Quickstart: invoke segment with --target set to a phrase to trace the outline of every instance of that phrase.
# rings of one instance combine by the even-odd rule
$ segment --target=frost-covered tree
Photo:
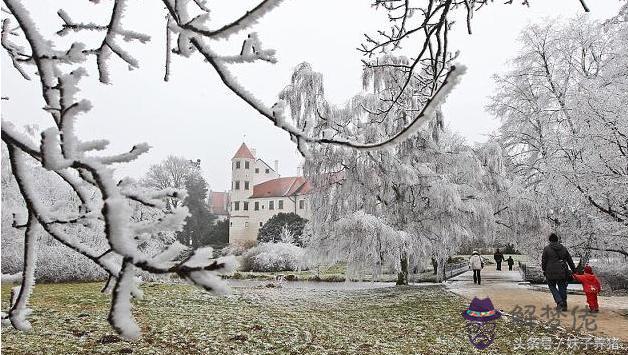
[[[544,208],[540,212],[546,222],[568,240],[568,246],[579,249],[587,256],[590,249],[627,255],[628,246],[628,114],[626,107],[628,78],[626,74],[628,26],[621,15],[612,21],[602,23],[581,18],[562,23],[553,22],[528,27],[521,35],[522,51],[513,61],[513,71],[497,76],[498,94],[493,97],[490,109],[502,121],[498,139],[505,152],[507,165],[519,185],[532,193],[521,194]]]
[[[200,171],[197,166],[196,162],[177,156],[169,156],[160,163],[151,165],[148,171],[142,180],[143,184],[149,187],[160,190],[169,188],[176,189],[184,189],[188,180],[191,175],[200,175]],[[179,202],[176,198],[166,199],[167,207],[177,207]]]
[[[513,243],[518,250],[524,250],[531,258],[540,257],[541,252],[547,241],[546,237],[550,231],[550,227],[544,211],[543,203],[536,198],[535,194],[522,185],[520,180],[510,169],[511,164],[510,157],[505,154],[503,149],[494,138],[478,146],[476,150],[485,171],[485,185],[493,187],[488,190],[487,202],[492,206],[493,218],[490,228],[494,237],[486,241],[492,244],[500,244]]]
[[[346,263],[348,276],[360,279],[368,272],[374,277],[378,277],[384,270],[399,270],[399,261],[404,250],[404,233],[398,231],[384,223],[382,219],[359,210],[339,219],[335,222],[334,227],[311,235],[306,241],[307,251],[315,261],[332,264],[337,263]]]
[[[151,165],[141,182],[145,186],[156,189],[183,189],[188,193],[184,200],[180,201],[176,198],[165,198],[167,210],[178,207],[180,203],[188,209],[190,214],[186,219],[182,230],[176,233],[177,240],[186,246],[199,247],[207,244],[215,217],[210,213],[206,202],[208,190],[207,184],[202,175],[200,160],[194,161],[178,156],[171,155],[158,164]]]
[[[308,177],[315,182],[314,215],[314,234],[330,237],[334,234],[324,230],[340,218],[359,210],[382,219],[384,223],[416,237],[406,238],[408,254],[415,250],[414,259],[421,260],[430,245],[437,253],[442,268],[447,256],[454,252],[462,237],[471,233],[486,233],[491,217],[489,203],[475,193],[488,187],[482,184],[483,171],[472,153],[461,151],[451,155],[461,159],[440,166],[441,172],[433,170],[430,164],[439,164],[429,155],[441,148],[426,152],[437,145],[443,121],[439,108],[466,68],[452,64],[456,57],[448,41],[448,32],[453,24],[452,15],[460,8],[466,13],[467,28],[470,34],[473,14],[491,1],[430,1],[425,2],[395,1],[376,1],[374,6],[386,9],[393,25],[390,31],[380,31],[377,37],[368,35],[361,49],[367,58],[363,62],[363,91],[340,106],[331,104],[325,96],[323,77],[307,63],[300,64],[293,73],[290,84],[280,93],[298,130],[310,136],[323,137],[317,142],[334,142],[338,144],[310,146],[306,169]],[[403,40],[417,36],[421,47],[414,57],[408,58],[399,51]],[[407,283],[409,255],[401,253],[399,283]],[[436,218],[423,213],[423,204],[428,204]],[[466,164],[471,170],[455,170]],[[350,142],[342,142],[347,137],[356,137]],[[588,10],[583,0],[583,9]]]
[[[336,255],[332,262],[339,258],[336,249],[346,252],[347,248],[342,247],[350,235],[339,228],[347,223],[341,221],[355,213],[363,213],[394,231],[386,235],[400,240],[381,245],[387,255],[386,262],[390,263],[388,256],[398,255],[397,262],[392,264],[399,273],[399,284],[407,283],[409,270],[429,265],[432,255],[436,255],[441,273],[448,257],[454,254],[464,239],[476,236],[487,239],[492,237],[491,225],[493,217],[490,199],[492,186],[484,181],[485,171],[476,153],[456,135],[437,133],[441,129],[435,126],[436,132],[419,133],[415,138],[409,139],[393,150],[376,153],[351,151],[340,148],[332,151],[328,146],[324,154],[317,154],[306,163],[306,171],[314,186],[311,203],[313,212],[313,233],[307,244],[313,253],[325,256]],[[365,243],[347,243],[357,248]],[[367,271],[377,270],[376,265],[370,265]],[[358,264],[358,268],[364,268],[365,264]]]

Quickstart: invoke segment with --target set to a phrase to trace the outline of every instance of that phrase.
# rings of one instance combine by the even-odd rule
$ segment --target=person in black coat
[[[506,259],[509,269],[509,271],[512,271],[512,268],[514,264],[514,258],[513,260],[512,256],[508,256],[510,257],[507,259]]]
[[[541,266],[551,293],[556,303],[556,310],[567,311],[567,285],[572,273],[568,271],[575,272],[576,268],[570,255],[567,249],[560,243],[557,235],[552,233],[549,238],[550,243],[544,248],[542,256]]]
[[[499,249],[497,249],[494,255],[494,260],[495,260],[497,265],[496,270],[501,271],[501,264],[504,259],[504,257],[502,253],[501,253]]]

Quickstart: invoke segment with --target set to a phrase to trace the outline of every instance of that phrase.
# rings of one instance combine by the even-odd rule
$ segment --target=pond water
[[[251,280],[228,280],[227,283],[230,287],[239,288],[247,288],[264,287],[270,283],[277,285],[281,285],[281,288],[288,289],[309,289],[332,290],[346,290],[371,289],[391,287],[395,286],[395,282],[328,282],[306,281],[273,281]]]

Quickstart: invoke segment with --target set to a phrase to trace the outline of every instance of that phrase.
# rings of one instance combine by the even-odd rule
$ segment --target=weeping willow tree
[[[382,268],[391,266],[399,272],[398,283],[407,285],[409,269],[423,265],[435,254],[442,270],[448,257],[454,253],[465,238],[478,235],[489,236],[493,215],[489,199],[492,184],[486,177],[487,171],[478,154],[459,137],[443,131],[443,118],[437,107],[428,103],[455,85],[455,77],[444,75],[441,79],[444,85],[434,85],[432,67],[426,67],[421,75],[412,76],[409,90],[401,93],[399,84],[404,75],[394,67],[408,62],[408,58],[385,56],[376,61],[387,66],[365,67],[363,74],[364,91],[339,107],[325,101],[322,77],[305,62],[294,71],[291,84],[280,95],[287,102],[298,126],[314,135],[320,134],[332,138],[337,135],[355,135],[363,142],[375,142],[405,126],[418,115],[426,115],[426,128],[403,137],[400,143],[377,151],[353,149],[336,145],[323,145],[312,147],[306,161],[305,173],[315,186],[311,202],[313,234],[307,244],[313,253],[327,257],[328,262],[346,261],[352,273],[381,272]],[[389,100],[397,96],[400,104],[391,109]]]

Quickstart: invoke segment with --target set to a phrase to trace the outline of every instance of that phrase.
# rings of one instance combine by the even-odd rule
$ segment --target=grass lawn
[[[176,284],[143,284],[145,298],[135,303],[135,313],[143,330],[142,339],[132,342],[123,341],[116,337],[106,321],[109,297],[99,293],[100,283],[37,285],[31,301],[34,312],[31,316],[33,331],[22,334],[9,327],[2,327],[2,354],[134,353],[139,354],[421,354],[467,354],[476,352],[467,340],[465,333],[465,322],[459,314],[467,306],[464,300],[439,286],[404,287],[352,290],[299,289],[258,287],[236,288],[231,296],[216,297],[191,286]],[[518,337],[526,341],[530,337],[568,337],[564,334],[518,325],[503,317],[498,322],[496,341],[484,353],[512,353]],[[6,310],[9,287],[2,287],[2,308]],[[556,353],[556,351],[526,350],[520,353]]]

